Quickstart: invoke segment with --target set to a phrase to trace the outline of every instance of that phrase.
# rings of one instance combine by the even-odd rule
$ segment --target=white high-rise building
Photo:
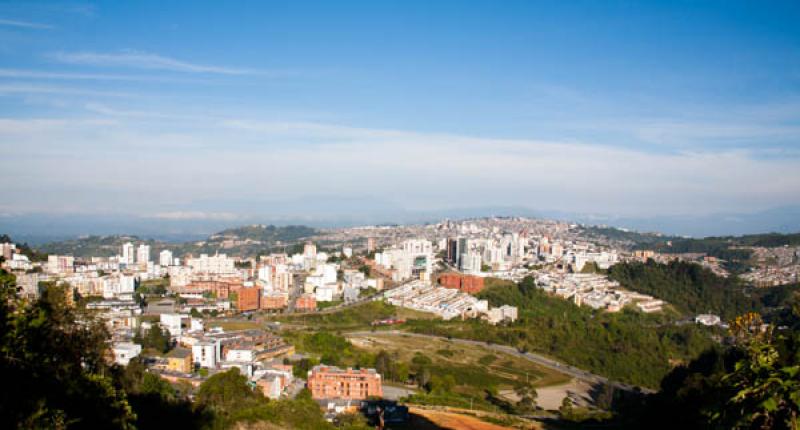
[[[200,273],[217,274],[226,274],[235,273],[234,260],[228,257],[224,254],[218,254],[213,256],[209,256],[206,254],[201,254],[199,258],[192,258],[187,260],[187,265],[192,267],[193,270]]]
[[[309,242],[304,245],[303,257],[307,258],[312,259],[316,258],[317,254],[317,250],[316,245],[311,242]]]
[[[150,246],[145,244],[140,244],[137,250],[136,262],[140,264],[145,264],[150,262]]]
[[[481,268],[482,262],[481,255],[477,252],[472,250],[462,255],[462,271],[466,273],[470,274],[481,273]]]
[[[134,264],[135,252],[134,246],[132,242],[128,242],[122,245],[121,258],[122,256],[121,262],[130,265]]]
[[[171,251],[167,250],[164,250],[160,252],[159,257],[159,263],[160,265],[165,267],[173,265],[173,255]]]

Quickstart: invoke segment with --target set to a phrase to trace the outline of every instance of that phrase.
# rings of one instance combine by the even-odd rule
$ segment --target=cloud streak
[[[165,77],[133,75],[105,74],[87,73],[53,72],[21,69],[0,69],[0,78],[11,78],[31,80],[71,80],[82,81],[86,80],[95,81],[129,81],[152,82],[171,82],[194,83],[205,83],[209,81],[199,78],[195,80],[176,79]]]
[[[30,29],[43,30],[48,30],[56,28],[51,25],[40,23],[24,21],[5,19],[0,18],[0,26],[5,26],[10,27]]]
[[[24,187],[0,190],[0,196],[20,208],[43,209],[72,205],[152,213],[187,219],[201,213],[270,214],[269,202],[302,196],[363,195],[378,196],[410,209],[432,209],[469,206],[511,205],[582,212],[604,212],[625,215],[658,215],[750,210],[799,203],[797,192],[800,187],[800,173],[795,159],[760,159],[743,150],[704,152],[652,153],[593,144],[521,139],[497,139],[344,126],[335,124],[242,120],[194,122],[197,127],[153,128],[127,123],[121,118],[111,123],[102,121],[0,120],[0,143],[5,155],[0,162],[0,172],[24,180]],[[249,202],[234,212],[222,202]],[[35,208],[37,202],[48,202],[47,208]]]
[[[48,58],[61,63],[101,67],[120,67],[151,70],[158,70],[187,73],[233,75],[245,75],[256,74],[254,70],[211,65],[207,65],[188,62],[169,57],[143,52],[131,51],[116,53],[76,52],[56,52],[48,54]]]

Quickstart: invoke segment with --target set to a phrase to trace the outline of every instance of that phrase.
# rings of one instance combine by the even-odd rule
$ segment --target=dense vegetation
[[[620,402],[619,424],[629,428],[641,428],[641,423],[648,423],[648,428],[665,429],[798,429],[797,417],[800,411],[800,310],[796,302],[792,315],[793,322],[788,330],[774,331],[772,327],[764,329],[757,314],[748,314],[737,318],[732,326],[733,344],[728,347],[713,347],[685,366],[679,366],[663,379],[660,392],[641,401]]]
[[[171,243],[125,235],[96,236],[96,235],[44,244],[38,247],[38,251],[51,254],[65,254],[83,258],[94,257],[108,257],[119,254],[121,246],[127,242],[150,244],[151,250],[151,258],[155,260],[162,250],[169,250],[179,257],[190,253],[195,254],[207,253],[212,254],[217,251],[240,254],[244,256],[251,256],[264,252],[285,250],[285,245],[294,243],[299,240],[317,234],[317,230],[304,226],[287,226],[283,227],[254,225],[230,229],[211,235],[207,240],[199,242]],[[247,239],[260,242],[260,244],[239,245],[232,247],[223,247],[222,242],[228,238]]]
[[[519,307],[519,319],[514,324],[491,326],[478,320],[445,322],[408,321],[414,332],[473,339],[510,345],[520,349],[548,354],[574,365],[614,379],[648,387],[655,387],[676,361],[687,361],[712,345],[706,330],[694,325],[675,326],[665,315],[649,315],[626,309],[618,313],[599,312],[575,306],[572,302],[549,296],[536,287],[533,278],[527,278],[518,284],[506,283],[487,288],[478,296],[489,301],[491,305],[509,304]]]
[[[786,308],[794,292],[798,290],[798,285],[789,285],[767,288],[754,288],[745,285],[735,277],[720,277],[704,267],[693,263],[676,261],[664,264],[649,260],[645,263],[637,262],[628,262],[616,264],[609,269],[608,276],[630,290],[652,295],[668,302],[682,314],[692,316],[702,313],[714,313],[727,320],[749,312],[758,312],[765,313]]]
[[[135,420],[135,414],[127,401],[125,393],[115,384],[105,359],[105,333],[102,323],[87,318],[83,324],[75,324],[76,315],[65,305],[64,290],[56,287],[45,289],[42,299],[26,307],[17,297],[13,276],[0,270],[0,376],[5,389],[0,390],[0,428],[128,428]]]
[[[787,245],[800,246],[800,233],[789,234],[769,233],[761,234],[738,236],[707,237],[702,239],[682,238],[666,238],[654,243],[650,242],[642,242],[637,245],[637,249],[650,249],[662,253],[702,253],[725,260],[723,267],[734,273],[740,273],[746,271],[751,265],[750,260],[753,253],[749,250],[736,247],[775,247]]]
[[[137,331],[133,338],[133,342],[138,344],[145,348],[150,348],[160,353],[166,353],[172,348],[170,334],[157,323],[153,323],[150,329],[143,334],[141,329]]]
[[[703,313],[713,313],[728,319],[758,308],[759,304],[755,298],[745,295],[743,286],[736,277],[720,277],[700,265],[688,262],[675,261],[665,264],[658,263],[649,259],[646,263],[636,262],[628,262],[616,264],[609,269],[608,276],[630,290],[651,295],[666,301],[682,313],[692,315]]]
[[[247,239],[259,241],[269,244],[273,244],[277,242],[292,242],[315,235],[319,232],[313,228],[301,225],[293,225],[278,227],[271,225],[250,225],[224,230],[211,237],[222,236],[234,236],[242,240]]]
[[[614,227],[594,226],[581,226],[581,233],[588,238],[594,238],[603,237],[610,240],[638,246],[649,244],[654,244],[666,240],[673,239],[673,237],[654,233],[643,233],[635,231],[619,229]]]

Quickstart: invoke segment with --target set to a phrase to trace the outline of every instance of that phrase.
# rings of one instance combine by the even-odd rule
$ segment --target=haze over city
[[[388,3],[354,2],[243,3],[235,7],[210,2],[197,7],[159,2],[108,4],[7,2],[0,5],[0,148],[0,169],[6,186],[0,190],[0,211],[10,225],[22,225],[21,218],[36,215],[52,223],[69,216],[140,219],[138,227],[153,222],[188,221],[315,220],[322,223],[401,222],[461,209],[485,208],[484,215],[504,212],[591,215],[602,221],[626,218],[633,227],[695,235],[792,229],[800,200],[799,115],[800,67],[797,5],[787,1],[765,8],[753,3],[646,3],[484,2]],[[716,228],[713,219],[767,211],[778,213],[777,221]],[[675,226],[669,217],[688,219],[703,227]]]

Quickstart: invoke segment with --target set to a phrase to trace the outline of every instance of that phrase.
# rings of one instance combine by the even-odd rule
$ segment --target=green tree
[[[247,377],[241,374],[237,367],[231,370],[213,375],[200,385],[196,397],[197,405],[211,410],[222,423],[231,423],[258,413],[258,409],[267,404],[267,399],[259,392],[254,391],[248,384]]]
[[[539,395],[533,387],[526,385],[521,385],[516,387],[515,388],[515,392],[519,398],[516,404],[516,409],[519,414],[529,414],[535,411],[536,407],[536,401]]]
[[[164,353],[168,352],[171,348],[172,344],[170,335],[167,331],[161,328],[160,324],[156,323],[153,323],[148,331],[144,334],[142,334],[141,330],[137,331],[133,339],[134,343],[140,344],[144,348],[152,348],[159,352]]]
[[[569,420],[573,414],[573,403],[571,399],[566,395],[562,400],[561,406],[559,408],[559,412],[562,418]]]
[[[727,400],[725,407],[718,411],[711,411],[711,419],[736,428],[753,428],[776,429],[780,428],[797,429],[797,417],[800,410],[800,366],[795,359],[788,363],[780,357],[779,351],[773,343],[771,328],[763,329],[761,318],[756,314],[751,313],[736,319],[732,325],[732,331],[740,341],[740,347],[744,353],[742,358],[736,362],[733,372],[724,376],[721,380],[722,384],[731,387],[734,395]]]
[[[0,428],[111,428],[124,429],[133,428],[135,416],[124,391],[114,384],[106,358],[108,335],[102,322],[95,319],[89,314],[81,314],[66,304],[64,288],[53,285],[49,286],[40,299],[28,305],[18,299],[14,276],[0,269],[0,378],[5,389],[0,390]]]
[[[213,375],[201,385],[197,393],[197,403],[217,410],[228,411],[238,408],[244,403],[264,398],[261,395],[253,391],[247,384],[247,377],[241,374],[236,367],[231,370]]]

